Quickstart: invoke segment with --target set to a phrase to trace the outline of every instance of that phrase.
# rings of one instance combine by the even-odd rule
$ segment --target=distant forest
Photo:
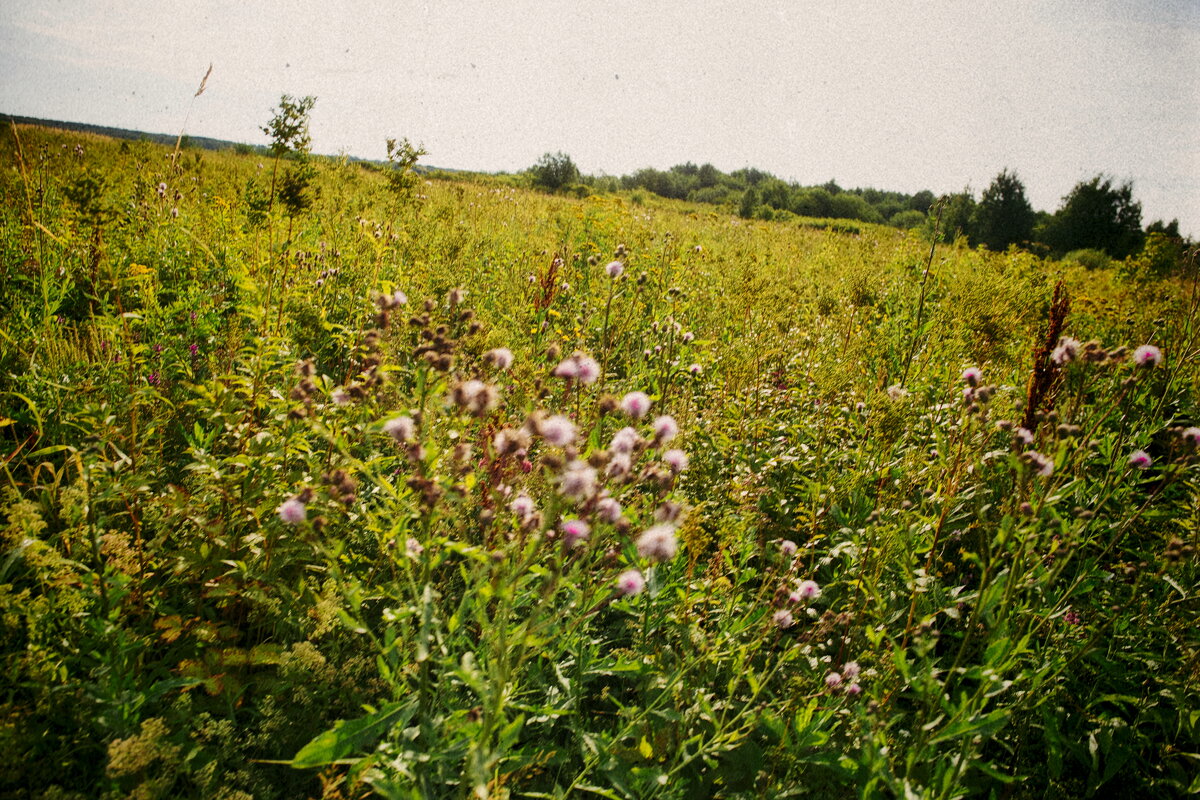
[[[833,180],[814,186],[785,181],[762,169],[746,168],[726,173],[709,164],[682,163],[663,170],[648,167],[623,176],[582,174],[568,154],[557,152],[544,154],[536,164],[515,177],[545,191],[578,195],[632,192],[636,203],[646,193],[665,198],[713,205],[746,219],[782,222],[797,220],[806,225],[856,233],[858,223],[883,224],[903,229],[920,229],[928,236],[950,244],[963,238],[969,245],[1001,251],[1014,246],[1045,256],[1075,260],[1094,268],[1108,267],[1115,261],[1127,261],[1140,271],[1161,275],[1179,271],[1195,253],[1196,243],[1181,236],[1178,220],[1155,220],[1143,226],[1141,204],[1134,199],[1131,182],[1117,184],[1110,176],[1098,175],[1073,187],[1053,213],[1033,209],[1018,174],[1005,168],[977,198],[971,189],[940,196],[927,189],[912,194],[871,188],[843,188]],[[0,114],[0,121],[44,126],[130,140],[145,140],[174,146],[177,136],[78,123]],[[231,150],[247,154],[270,155],[269,147],[202,137],[184,136],[180,144],[186,149]],[[417,172],[460,177],[465,173],[441,167],[417,166]],[[388,162],[346,157],[369,168],[386,168]]]

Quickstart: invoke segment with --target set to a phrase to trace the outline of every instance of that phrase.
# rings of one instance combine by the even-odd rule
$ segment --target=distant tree
[[[926,215],[932,207],[936,199],[932,191],[927,190],[923,190],[918,192],[909,199],[908,208],[918,211]]]
[[[969,240],[971,232],[971,224],[976,204],[972,192],[966,188],[963,192],[942,196],[939,201],[942,205],[938,240],[945,243],[954,243],[959,237],[966,236]],[[931,213],[927,224],[931,233],[936,223],[937,217],[936,213]]]
[[[710,163],[705,163],[699,167],[697,174],[698,183],[700,188],[708,188],[716,185],[720,177],[719,171]]]
[[[1114,186],[1110,178],[1098,175],[1089,181],[1081,182],[1064,198],[1061,206],[1038,233],[1038,238],[1058,255],[1079,249],[1089,248],[1102,250],[1114,258],[1121,259],[1140,251],[1144,237],[1141,227],[1141,205],[1133,200],[1131,183]]]
[[[830,196],[842,193],[842,188],[837,184],[835,180],[832,179],[821,186]]]
[[[266,126],[261,127],[262,132],[271,138],[271,150],[274,156],[268,206],[268,212],[276,196],[283,203],[289,217],[294,218],[312,206],[314,190],[311,184],[317,173],[310,160],[311,140],[309,129],[309,117],[317,99],[312,96],[297,98],[284,93],[280,100],[278,108]],[[287,159],[291,164],[281,179],[278,175],[278,167],[282,159]]]
[[[831,216],[835,218],[854,219],[870,222],[881,223],[883,219],[877,210],[858,194],[845,192],[831,196]]]
[[[415,169],[418,159],[427,152],[422,146],[415,146],[406,138],[399,139],[387,138],[386,143],[387,158],[391,168],[386,174],[389,187],[399,199],[408,199],[417,185],[418,177]]]
[[[550,191],[558,191],[578,181],[580,173],[570,156],[560,151],[556,153],[545,153],[530,170],[535,185]]]
[[[1016,174],[1005,169],[997,175],[983,194],[974,211],[970,226],[971,244],[982,244],[993,251],[1003,251],[1011,244],[1025,242],[1032,237],[1035,214],[1025,194],[1025,187]]]
[[[888,223],[896,228],[909,229],[918,227],[924,224],[927,218],[926,214],[913,209],[907,209],[898,212],[889,218]]]
[[[1165,223],[1161,220],[1157,220],[1149,224],[1146,228],[1146,234],[1159,233],[1163,234],[1171,238],[1181,238],[1178,219],[1174,219],[1169,223]]]
[[[792,189],[786,183],[776,178],[766,178],[756,188],[763,204],[767,205],[774,209],[788,209]]]
[[[755,211],[759,204],[759,198],[757,193],[754,188],[747,188],[743,194],[739,206],[739,216],[746,220],[754,217]]]
[[[817,217],[832,217],[832,197],[823,187],[815,187],[810,189],[803,189],[793,192],[790,209],[794,213],[802,216]]]

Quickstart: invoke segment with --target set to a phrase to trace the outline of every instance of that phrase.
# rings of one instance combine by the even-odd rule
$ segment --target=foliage
[[[1141,204],[1133,200],[1131,183],[1114,186],[1110,178],[1099,175],[1088,181],[1078,183],[1039,233],[1038,238],[1058,254],[1085,248],[1104,250],[1111,258],[1120,259],[1136,253],[1141,247],[1144,236],[1141,230]]]
[[[220,151],[171,165],[161,148],[19,127],[0,134],[0,190],[0,381],[0,662],[4,675],[0,793],[17,797],[784,797],[1182,796],[1198,791],[1195,595],[1200,588],[1197,307],[1195,262],[1157,269],[1164,242],[1151,235],[1129,270],[950,246],[864,220],[739,218],[635,187],[612,196],[546,196],[499,177],[446,175],[399,204],[386,171],[309,156],[309,210],[295,215],[273,193],[255,155]],[[732,210],[750,185],[780,201],[782,183],[757,170],[732,176],[686,163],[669,172],[689,192],[719,190]],[[829,184],[802,193],[904,215],[914,200]],[[796,186],[782,209],[755,200],[748,216],[797,214]]]
[[[551,191],[558,191],[563,189],[579,180],[580,174],[578,169],[569,155],[561,152],[544,154],[530,170],[535,186]]]
[[[971,242],[981,244],[992,250],[1001,251],[1012,245],[1027,242],[1032,238],[1034,219],[1033,209],[1026,197],[1024,186],[1016,174],[1005,169],[995,177],[983,194],[975,209],[971,223]]]

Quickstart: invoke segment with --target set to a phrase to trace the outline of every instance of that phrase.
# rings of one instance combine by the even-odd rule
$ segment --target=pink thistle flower
[[[408,300],[407,295],[402,290],[396,289],[391,296],[391,301],[393,305],[402,305],[407,304]]]
[[[678,426],[675,420],[670,415],[663,415],[656,418],[653,425],[656,441],[663,443],[667,442],[674,438],[678,433]]]
[[[1073,361],[1077,358],[1080,342],[1072,337],[1061,337],[1057,346],[1051,354],[1051,360],[1060,365],[1064,365]]]
[[[1153,367],[1160,363],[1162,359],[1162,353],[1160,349],[1152,345],[1142,345],[1135,349],[1133,356],[1134,363],[1142,367]]]
[[[618,478],[622,478],[628,475],[632,470],[632,462],[630,454],[625,452],[615,452],[608,464],[606,468],[606,473],[609,477]]]
[[[671,470],[673,474],[678,475],[687,468],[689,461],[688,457],[684,451],[679,449],[672,449],[663,453],[662,458]]]
[[[383,428],[384,432],[400,443],[408,443],[414,440],[415,432],[415,424],[411,417],[403,415],[391,419],[384,423]]]
[[[797,551],[798,547],[794,541],[785,539],[780,542],[780,552],[785,557],[793,557]]]
[[[555,415],[543,421],[539,429],[542,436],[549,444],[559,447],[565,447],[571,444],[576,440],[577,432],[575,425],[566,417],[562,415]]]
[[[560,525],[560,529],[563,535],[564,548],[571,549],[587,539],[590,533],[590,527],[585,521],[577,519],[564,520]]]
[[[681,341],[685,343],[689,343],[693,341],[695,337],[693,332],[689,331],[682,334]]]
[[[558,365],[553,372],[555,376],[570,380],[575,380],[582,384],[591,384],[599,377],[599,364],[593,358],[577,351]]]
[[[641,572],[636,569],[631,569],[623,572],[617,577],[616,581],[617,591],[624,596],[631,596],[639,594],[645,589],[645,580]]]
[[[424,548],[415,537],[409,537],[406,541],[405,550],[408,557],[415,559],[419,557],[424,552]]]
[[[1129,455],[1128,463],[1132,467],[1143,470],[1150,467],[1152,463],[1151,457],[1144,450],[1138,450]]]
[[[703,370],[702,366],[698,363],[692,363],[688,368],[689,373],[694,376],[699,376]]]
[[[825,680],[826,686],[831,689],[835,689],[842,684],[842,675],[834,671],[832,671],[826,675]]]
[[[1200,427],[1193,426],[1183,430],[1180,434],[1186,443],[1189,443],[1193,446],[1200,446]]]
[[[625,268],[623,264],[619,261],[614,260],[605,266],[605,270],[609,277],[614,279],[618,277],[623,273]]]
[[[780,629],[786,629],[790,627],[794,624],[794,618],[791,612],[786,609],[780,609],[773,614],[772,619],[773,623]]]
[[[821,588],[815,581],[809,580],[803,580],[797,586],[797,592],[802,600],[814,600],[820,598],[822,594]]]
[[[852,696],[856,696],[861,693],[862,690],[860,685],[856,682],[855,682],[848,685],[844,691],[848,695]]]
[[[842,672],[842,676],[848,679],[853,680],[859,676],[860,672],[860,665],[855,661],[843,663]]]
[[[578,459],[571,462],[559,478],[559,492],[566,498],[577,501],[582,501],[593,495],[596,490],[597,472],[586,463]]]
[[[597,516],[603,521],[610,524],[616,523],[620,519],[622,512],[621,504],[615,499],[611,497],[604,497],[597,501],[596,508]]]
[[[675,556],[678,544],[675,534],[675,526],[668,523],[662,523],[649,528],[638,537],[636,543],[638,553],[641,557],[659,561],[669,561]]]
[[[306,505],[296,497],[292,497],[280,505],[278,513],[281,519],[285,524],[294,525],[303,522],[306,518]]]
[[[980,382],[982,375],[981,371],[976,367],[969,367],[962,372],[962,380],[970,387],[976,387]]]
[[[490,350],[484,355],[484,359],[495,368],[501,371],[507,370],[512,366],[514,359],[513,353],[510,349],[501,347]]]
[[[332,401],[338,406],[347,406],[350,402],[350,396],[341,388],[335,388],[331,394]]]
[[[1015,430],[1014,435],[1015,439],[1021,444],[1028,445],[1032,443],[1034,438],[1032,432],[1023,427],[1019,427]]]
[[[536,507],[534,501],[526,493],[521,493],[509,503],[509,510],[523,522],[531,517],[536,511]]]
[[[590,357],[585,356],[580,359],[577,375],[577,380],[582,384],[591,384],[599,377],[600,367],[597,361]]]
[[[618,454],[631,454],[636,448],[641,439],[637,431],[631,427],[625,427],[618,431],[612,438],[609,449]]]
[[[651,405],[651,400],[646,393],[639,391],[635,391],[626,394],[622,399],[620,403],[621,410],[628,416],[633,419],[639,419],[647,413]]]

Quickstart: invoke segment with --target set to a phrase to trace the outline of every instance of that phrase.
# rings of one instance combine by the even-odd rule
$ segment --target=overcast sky
[[[803,0],[628,2],[309,2],[305,0],[96,1],[17,0],[0,5],[0,112],[177,134],[208,63],[215,65],[205,93],[195,101],[186,129],[191,134],[256,143],[281,93],[317,96],[311,127],[316,152],[383,158],[385,138],[407,136],[428,149],[424,164],[486,171],[523,170],[548,151],[567,151],[584,172],[616,174],[692,161],[729,171],[751,165],[808,185],[835,178],[842,187],[870,186],[901,191],[983,189],[1003,167],[1017,171],[1035,208],[1053,211],[1075,183],[1101,173],[1133,182],[1144,220],[1179,218],[1183,232],[1200,236],[1200,0],[1048,0],[1044,2],[810,2]]]

